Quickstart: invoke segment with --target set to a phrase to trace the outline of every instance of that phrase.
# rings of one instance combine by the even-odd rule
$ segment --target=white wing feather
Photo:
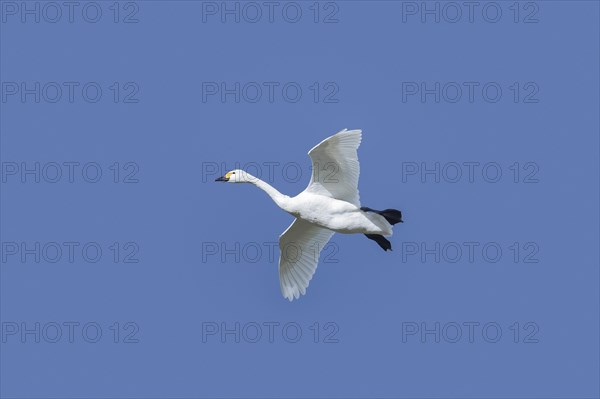
[[[308,154],[311,158],[313,171],[310,183],[305,191],[327,196],[333,198],[346,201],[360,207],[358,184],[360,169],[357,150],[361,142],[362,130],[349,130],[345,129],[324,140],[309,151]]]
[[[330,230],[322,228],[301,219],[296,219],[280,237],[279,241],[280,253],[279,265],[280,281],[281,290],[284,297],[291,301],[295,298],[298,299],[300,294],[304,295],[311,279],[315,272],[317,267],[320,252],[330,239],[334,232]]]

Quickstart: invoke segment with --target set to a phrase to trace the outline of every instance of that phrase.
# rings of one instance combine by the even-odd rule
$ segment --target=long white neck
[[[255,177],[250,182],[255,185],[259,188],[266,192],[279,207],[287,211],[288,200],[289,198],[288,196],[281,193],[276,189],[267,183]]]

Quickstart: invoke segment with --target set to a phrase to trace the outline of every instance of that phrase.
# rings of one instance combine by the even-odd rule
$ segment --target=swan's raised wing
[[[279,238],[280,255],[279,264],[280,284],[282,293],[284,297],[291,301],[295,298],[299,298],[300,294],[304,295],[311,279],[316,270],[319,258],[320,252],[330,239],[334,232],[320,227],[300,219],[296,219]]]
[[[360,165],[358,159],[357,150],[361,142],[361,130],[344,130],[324,140],[309,151],[308,153],[312,161],[312,176],[309,184],[305,191],[327,196],[349,202],[360,208],[360,202],[358,188],[358,183],[360,171]]]

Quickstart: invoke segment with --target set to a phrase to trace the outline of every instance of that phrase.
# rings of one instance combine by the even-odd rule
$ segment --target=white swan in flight
[[[324,140],[313,148],[308,153],[312,161],[312,178],[306,189],[295,197],[286,196],[265,182],[242,170],[233,170],[215,180],[232,183],[252,183],[266,192],[279,207],[296,218],[279,239],[280,255],[279,264],[280,284],[282,295],[290,301],[305,294],[310,281],[316,270],[320,252],[335,232],[345,234],[364,234],[386,251],[391,249],[391,243],[383,237],[392,235],[392,225],[402,221],[402,215],[400,211],[393,209],[378,211],[360,205],[358,186],[360,167],[358,159],[357,150],[361,142],[361,130],[349,130],[345,129]]]

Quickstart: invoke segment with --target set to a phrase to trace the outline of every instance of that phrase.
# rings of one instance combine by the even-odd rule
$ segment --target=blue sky
[[[182,1],[94,2],[69,9],[3,1],[0,30],[1,130],[1,395],[8,397],[566,397],[598,397],[599,81],[598,2],[483,2],[471,10],[460,3],[412,2],[283,2],[272,5]],[[310,178],[309,148],[342,128],[362,128],[360,193],[363,206],[401,209],[406,223],[396,226],[390,253],[364,237],[334,235],[305,296],[289,304],[279,293],[276,241],[292,220],[254,186],[213,183],[218,175],[241,165],[290,196],[303,191]]]

